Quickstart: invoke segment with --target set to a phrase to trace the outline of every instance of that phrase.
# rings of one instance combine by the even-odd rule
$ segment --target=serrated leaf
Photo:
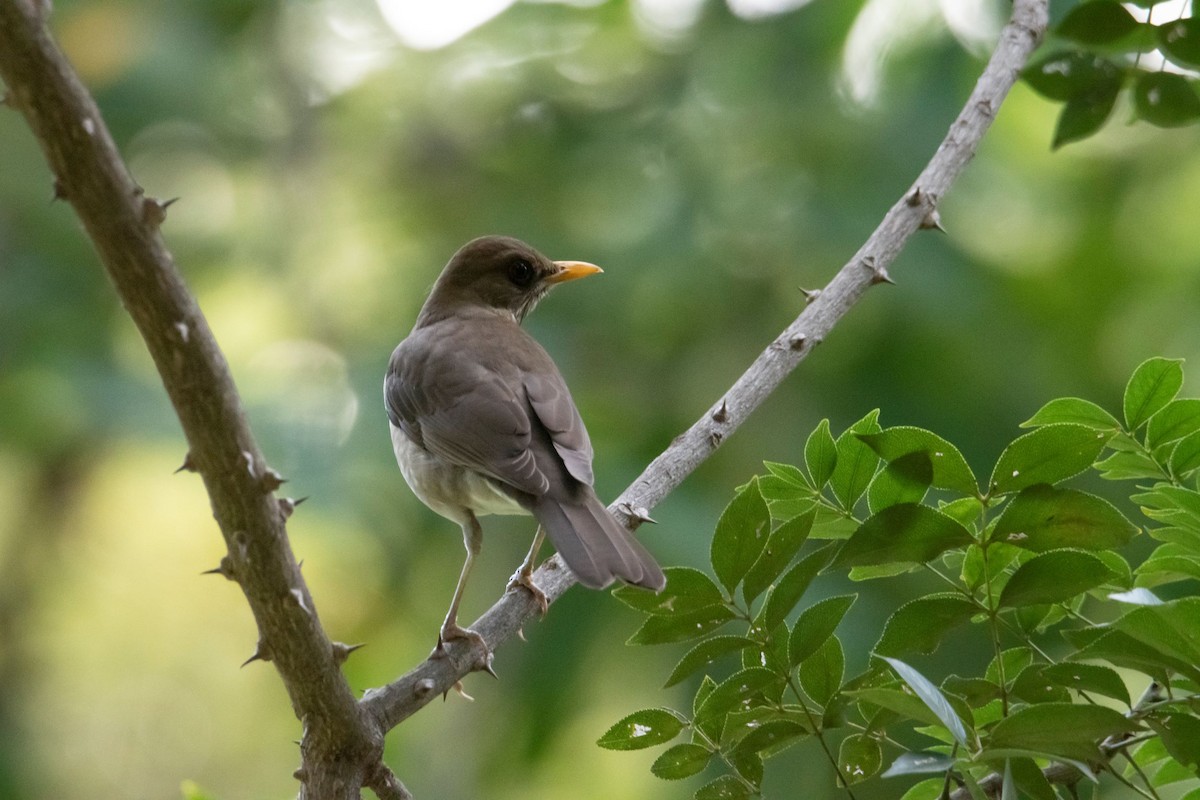
[[[1055,32],[1060,37],[1091,45],[1111,43],[1129,35],[1139,27],[1139,23],[1117,0],[1090,0],[1090,2],[1081,2],[1070,11],[1056,27]]]
[[[809,536],[815,517],[815,511],[798,516],[785,522],[772,531],[762,552],[745,576],[742,589],[744,598],[747,604],[751,603],[773,582],[777,579],[799,551]]]
[[[1152,449],[1169,442],[1176,441],[1190,434],[1200,431],[1200,399],[1192,398],[1184,398],[1171,401],[1150,418],[1146,434],[1146,445]]]
[[[1153,415],[1167,405],[1176,395],[1182,386],[1183,380],[1182,359],[1170,359],[1155,357],[1142,362],[1135,370],[1126,387],[1123,400],[1124,413],[1127,427],[1130,432],[1135,431]]]
[[[928,454],[921,452],[914,452],[899,457],[885,464],[884,468],[877,472],[869,485],[867,495],[869,509],[874,512],[895,504],[920,502],[926,495],[933,479],[933,466]]]
[[[795,608],[817,574],[828,564],[832,549],[832,543],[812,552],[788,570],[771,591],[762,609],[760,624],[767,631],[774,630],[791,612]]]
[[[968,747],[966,730],[964,724],[946,698],[937,687],[918,671],[906,663],[894,658],[883,656],[883,660],[887,662],[897,674],[916,694],[921,701],[927,706],[961,746]]]
[[[1157,650],[1121,631],[1100,629],[1077,629],[1062,632],[1064,636],[1079,649],[1071,657],[1077,660],[1105,660],[1116,666],[1142,672],[1164,683],[1172,672],[1186,675],[1194,680],[1200,679],[1200,671],[1191,664]]]
[[[906,752],[898,756],[881,776],[885,778],[916,774],[931,774],[944,773],[955,765],[955,759],[945,754],[933,752]],[[917,786],[929,783],[940,791],[944,783],[940,780],[923,782]],[[909,797],[907,792],[903,799]]]
[[[1066,101],[1060,114],[1052,141],[1052,149],[1057,149],[1069,143],[1087,138],[1097,132],[1109,118],[1120,90],[1123,75],[1119,72],[1117,77],[1110,79],[1105,75],[1098,77],[1088,89],[1072,96]]]
[[[976,605],[959,594],[932,594],[907,602],[898,608],[888,620],[874,651],[879,656],[902,656],[911,652],[932,653],[951,629],[966,622],[979,610]]]
[[[694,800],[748,800],[751,796],[750,789],[735,777],[731,775],[724,775],[714,780],[698,790],[694,796]]]
[[[1130,697],[1124,681],[1115,670],[1101,665],[1072,662],[1061,662],[1056,664],[1031,666],[1022,671],[1014,685],[1013,691],[1021,695],[1024,682],[1055,685],[1081,692],[1103,695],[1118,700],[1126,705],[1130,705]]]
[[[684,641],[707,635],[734,618],[734,612],[725,605],[702,608],[674,616],[653,615],[648,617],[627,643],[633,645],[644,645],[670,643]]]
[[[845,615],[856,599],[858,595],[843,595],[824,599],[811,606],[800,615],[791,633],[788,651],[791,665],[796,665],[813,655],[830,638]]]
[[[711,750],[698,744],[685,742],[674,745],[662,753],[653,763],[651,767],[651,773],[663,780],[677,780],[692,776],[702,771],[708,764],[714,754]]]
[[[1055,52],[1035,62],[1022,71],[1022,77],[1036,91],[1051,100],[1066,101],[1095,90],[1099,85],[1104,87],[1115,85],[1119,87],[1122,73],[1120,67],[1111,61],[1090,52],[1075,50]]]
[[[1187,597],[1154,606],[1140,606],[1128,612],[1111,624],[1113,628],[1179,661],[1192,665],[1200,665],[1200,642],[1197,638],[1200,631],[1200,597]],[[1190,671],[1194,676],[1196,670]]]
[[[736,495],[721,515],[714,534],[711,547],[711,561],[715,572],[722,585],[731,593],[756,561],[766,544],[770,529],[770,513],[760,491],[757,476]]]
[[[994,494],[1012,493],[1037,484],[1054,484],[1078,474],[1092,465],[1112,434],[1082,425],[1070,424],[1055,424],[1041,427],[1019,437],[1007,446],[1001,454],[994,468],[990,483]]]
[[[806,442],[804,450],[805,463],[814,486],[821,488],[832,477],[837,461],[837,448],[836,443],[830,431],[830,424],[828,419],[823,419],[809,436]]]
[[[1006,759],[1014,781],[1016,789],[1020,791],[1020,796],[1032,800],[1058,800],[1057,794],[1035,761],[1030,758],[1017,758]]]
[[[879,432],[880,428],[877,421],[879,412],[875,409],[842,433],[836,440],[837,461],[830,478],[830,483],[836,497],[844,509],[851,510],[869,485],[879,464],[879,459],[871,449],[858,438],[858,434]]]
[[[1186,476],[1193,471],[1200,467],[1200,430],[1181,439],[1177,444],[1171,454],[1169,464],[1172,474],[1181,478]]]
[[[1156,465],[1154,461],[1141,452],[1121,451],[1114,454],[1094,465],[1095,469],[1100,472],[1102,477],[1108,480],[1120,480],[1164,477],[1162,469]]]
[[[612,750],[633,750],[642,749],[664,743],[676,737],[684,729],[684,723],[671,711],[660,708],[652,708],[637,711],[625,717],[613,725],[597,742],[600,747]]]
[[[879,743],[876,739],[860,734],[851,734],[842,740],[838,754],[838,768],[848,784],[856,784],[873,777],[882,767],[882,753]]]
[[[1015,748],[1084,761],[1098,760],[1100,755],[1097,743],[1107,736],[1138,731],[1138,725],[1115,710],[1101,706],[1066,703],[1046,703],[1020,708],[998,722],[991,730],[987,748]]]
[[[665,683],[664,689],[677,684],[685,678],[722,657],[745,648],[757,646],[754,641],[742,636],[716,636],[694,646],[677,664]]]
[[[845,664],[844,653],[840,641],[835,636],[828,639],[822,647],[811,657],[802,662],[797,672],[802,689],[812,700],[823,707],[827,705],[839,690],[844,674]]]
[[[925,505],[907,503],[888,507],[867,519],[844,544],[834,560],[833,567],[866,566],[897,562],[926,563],[949,549],[971,543],[973,538],[966,528],[950,517]]]
[[[890,462],[915,453],[925,453],[929,458],[932,469],[931,486],[948,489],[973,497],[978,491],[977,481],[961,452],[950,442],[934,433],[917,427],[905,426],[894,426],[876,433],[860,434],[858,438],[868,445],[883,461]]]
[[[765,722],[759,725],[737,743],[737,750],[758,753],[769,749],[773,752],[778,752],[798,738],[809,735],[809,731],[802,725],[794,721],[786,719],[778,719]]]
[[[716,719],[734,711],[750,707],[768,686],[781,680],[774,672],[762,667],[750,667],[736,672],[717,685],[696,711],[696,723]]]
[[[1193,16],[1165,23],[1157,28],[1157,36],[1160,46],[1171,59],[1177,63],[1192,67],[1200,67],[1200,17]]]
[[[1026,488],[1011,500],[995,524],[991,536],[992,542],[1004,542],[1028,550],[1042,552],[1066,547],[1090,550],[1106,550],[1119,548],[1129,541],[1138,530],[1111,504],[1101,498],[1083,492],[1040,484]]]
[[[1136,78],[1133,89],[1134,106],[1137,117],[1158,127],[1169,128],[1188,125],[1200,117],[1200,98],[1186,77],[1178,74],[1165,72],[1142,72]]]
[[[1096,556],[1078,549],[1058,549],[1040,553],[1019,566],[1004,586],[999,599],[999,606],[1008,608],[1064,602],[1081,593],[1100,585],[1113,576],[1113,572]]]
[[[1177,713],[1148,716],[1146,723],[1159,734],[1168,753],[1181,765],[1187,768],[1193,778],[1200,765],[1200,720],[1189,714]]]
[[[724,603],[724,598],[720,590],[709,576],[698,570],[688,567],[668,567],[663,570],[666,577],[666,585],[662,591],[655,593],[640,587],[624,585],[612,591],[613,596],[632,608],[650,614],[671,616],[695,611]]]
[[[1046,425],[1066,423],[1080,425],[1096,430],[1115,432],[1120,429],[1120,422],[1108,412],[1093,402],[1078,398],[1066,397],[1049,401],[1028,420],[1022,423],[1020,427],[1038,427]]]

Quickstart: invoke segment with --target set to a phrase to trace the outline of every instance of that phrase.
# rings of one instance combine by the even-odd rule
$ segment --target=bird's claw
[[[507,591],[522,587],[530,592],[538,606],[539,612],[543,617],[548,611],[549,602],[546,594],[534,583],[531,572],[520,568],[510,579],[506,586]]]
[[[461,627],[456,622],[448,622],[443,625],[439,634],[437,644],[429,656],[433,658],[444,658],[449,655],[445,643],[458,639],[466,640],[482,649],[484,654],[479,662],[483,665],[477,665],[473,669],[485,669],[490,667],[492,652],[487,643],[481,635],[470,629]]]

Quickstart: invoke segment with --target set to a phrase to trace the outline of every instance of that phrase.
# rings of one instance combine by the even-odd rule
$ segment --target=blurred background
[[[163,232],[232,365],[262,447],[294,496],[310,496],[288,525],[328,633],[340,641],[369,643],[345,667],[357,691],[390,681],[431,649],[464,553],[458,529],[414,500],[394,465],[381,400],[382,372],[442,265],[463,241],[486,232],[524,237],[553,258],[595,261],[606,275],[556,291],[526,323],[561,365],[594,439],[599,494],[611,499],[715,399],[855,250],[930,157],[972,87],[1009,6],[1002,0],[303,0],[259,3],[234,0],[56,0],[51,26],[98,102],[135,177],[151,196],[176,198]],[[183,788],[222,800],[293,797],[300,730],[272,667],[242,664],[257,636],[237,586],[200,571],[216,566],[224,548],[197,476],[173,473],[187,448],[152,365],[67,204],[51,203],[51,176],[20,117],[0,112],[0,798],[176,798]],[[1096,138],[1050,153],[1056,107],[1018,85],[965,176],[940,206],[947,233],[916,236],[891,271],[899,285],[875,288],[753,419],[657,510],[644,538],[663,563],[705,567],[712,527],[733,490],[769,460],[798,463],[807,432],[825,416],[837,431],[878,406],[884,423],[928,426],[958,444],[980,476],[1041,402],[1058,395],[1083,395],[1115,409],[1132,367],[1151,354],[1190,358],[1192,395],[1200,365],[1199,131],[1130,126],[1126,109]],[[468,677],[473,705],[452,694],[391,733],[387,760],[418,798],[684,798],[702,783],[663,784],[647,771],[657,752],[612,753],[593,741],[626,712],[665,701],[658,688],[686,646],[625,647],[640,617],[605,595],[575,589],[495,659],[500,679]],[[530,541],[527,521],[488,518],[486,546],[464,602],[463,619],[473,619],[497,597]],[[788,766],[768,770],[768,796],[833,797],[831,772],[811,743],[788,751]],[[861,667],[894,598],[868,584],[845,629],[851,672]],[[898,797],[907,782],[876,782],[859,797]]]

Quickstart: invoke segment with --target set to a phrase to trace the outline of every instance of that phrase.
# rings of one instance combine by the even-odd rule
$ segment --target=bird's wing
[[[559,372],[552,365],[549,371],[526,372],[523,376],[524,391],[537,418],[549,434],[555,451],[571,476],[582,483],[591,486],[594,481],[592,465],[593,451],[588,434],[579,413]]]
[[[500,375],[468,359],[436,358],[425,344],[410,337],[396,349],[385,382],[385,399],[390,419],[416,443],[445,460],[490,476],[528,494],[540,496],[548,492],[549,480],[540,468],[530,447],[531,423],[525,398]]]

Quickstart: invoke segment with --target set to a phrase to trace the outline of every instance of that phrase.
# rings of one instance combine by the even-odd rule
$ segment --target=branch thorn
[[[726,401],[723,397],[721,407],[712,414],[711,417],[715,422],[722,423],[726,421],[728,417],[728,411]]]
[[[256,646],[256,650],[246,661],[241,664],[242,668],[255,661],[261,661],[268,662],[272,660],[272,655],[268,646],[260,639]]]
[[[68,199],[64,184],[59,178],[55,177],[53,183],[51,203],[58,201],[63,201]]]
[[[332,642],[332,654],[335,662],[341,664],[345,662],[352,653],[365,646],[365,643],[360,643],[353,645],[349,645],[339,642]]]
[[[800,286],[800,291],[804,294],[806,305],[813,302],[821,296],[821,289],[806,289]]]
[[[182,471],[197,472],[190,450],[185,456],[183,463],[176,469],[175,469],[173,474],[177,474]]]
[[[201,573],[201,575],[215,574],[219,574],[232,581],[236,580],[235,574],[230,556],[228,554],[222,557],[218,567],[213,569],[207,570]]]
[[[280,473],[273,469],[268,467],[264,472],[260,481],[260,484],[264,492],[273,492],[285,483],[286,479],[281,476]]]
[[[936,208],[931,208],[927,214],[923,218],[919,224],[919,228],[923,230],[935,229],[941,232],[946,233],[945,228],[941,225],[940,215]]]
[[[306,603],[303,591],[299,587],[290,589],[289,595],[304,612],[311,615],[311,611]]]
[[[155,198],[149,197],[145,197],[142,202],[142,220],[146,225],[159,226],[165,221],[167,214],[167,209],[180,199],[178,197],[165,201],[161,201]]]
[[[308,499],[307,496],[296,499],[285,497],[278,499],[278,503],[283,519],[286,520],[290,518],[294,512],[295,508]]]

